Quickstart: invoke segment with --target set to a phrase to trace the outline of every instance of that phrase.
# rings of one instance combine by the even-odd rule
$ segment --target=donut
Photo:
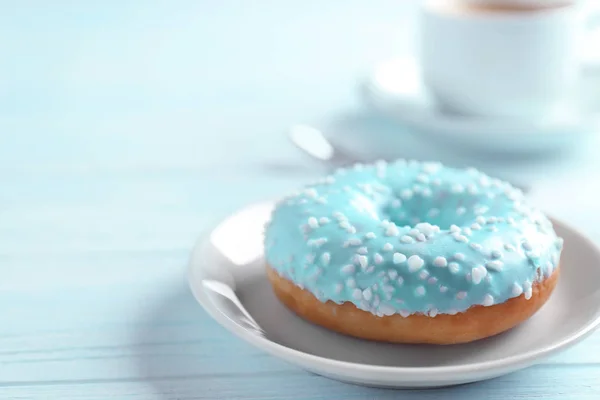
[[[368,340],[397,343],[422,343],[444,345],[470,342],[499,334],[520,324],[536,313],[551,295],[559,277],[559,262],[563,241],[556,233],[550,220],[539,210],[528,204],[522,191],[503,181],[491,177],[473,168],[461,169],[448,167],[436,162],[397,160],[389,163],[382,161],[343,168],[278,200],[265,227],[264,247],[267,276],[276,296],[287,308],[308,321],[335,332]]]

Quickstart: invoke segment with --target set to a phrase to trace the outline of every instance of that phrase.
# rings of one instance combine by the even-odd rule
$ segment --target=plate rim
[[[438,376],[437,381],[459,379],[465,381],[465,374],[488,376],[502,375],[504,371],[511,371],[535,364],[536,360],[547,357],[561,350],[566,350],[589,336],[600,327],[600,312],[574,333],[550,345],[534,350],[510,356],[506,358],[453,366],[399,367],[360,363],[337,360],[304,352],[270,340],[267,338],[250,332],[234,321],[216,307],[200,287],[194,284],[195,272],[198,268],[197,260],[207,244],[208,235],[228,220],[246,210],[260,206],[273,206],[277,201],[254,202],[241,207],[210,225],[196,241],[189,257],[187,272],[188,285],[195,299],[215,321],[239,338],[272,355],[308,369],[316,370],[312,366],[337,371],[342,370],[349,373],[378,374],[382,380],[384,376],[393,376],[399,383],[398,374],[402,377],[401,381],[421,382],[426,381],[433,382],[432,376]],[[559,219],[546,214],[553,223],[575,234],[600,258],[600,248],[584,233]]]

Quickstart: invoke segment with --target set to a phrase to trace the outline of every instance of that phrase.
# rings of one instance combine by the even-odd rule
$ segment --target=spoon
[[[266,336],[265,332],[258,324],[244,307],[232,288],[228,285],[220,281],[209,279],[203,279],[202,284],[204,288],[209,290],[214,293],[218,294],[229,301],[233,305],[237,315],[237,318],[233,321],[239,324],[238,321],[245,322],[243,328],[248,329],[262,336]]]
[[[288,137],[295,146],[314,160],[318,161],[330,168],[334,168],[351,164],[358,160],[343,152],[331,143],[320,130],[309,125],[301,124],[297,124],[292,126],[289,132]]]
[[[326,166],[330,169],[333,169],[352,164],[359,160],[345,153],[328,140],[322,132],[318,129],[309,125],[297,124],[292,126],[287,136],[293,144],[306,155]],[[511,182],[514,187],[520,189],[525,193],[529,192],[531,188],[527,185],[522,185]]]

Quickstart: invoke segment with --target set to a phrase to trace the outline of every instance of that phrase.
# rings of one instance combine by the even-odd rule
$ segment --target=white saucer
[[[561,262],[561,275],[559,283],[550,300],[535,316],[517,328],[496,337],[465,345],[438,347],[383,344],[356,339],[334,333],[304,321],[289,311],[276,299],[266,279],[262,249],[263,224],[268,220],[273,203],[261,203],[243,209],[223,221],[206,237],[199,241],[192,254],[189,272],[190,286],[197,300],[214,319],[232,333],[264,351],[314,373],[342,381],[371,386],[404,388],[445,386],[471,382],[497,377],[532,365],[582,339],[592,332],[600,323],[600,251],[587,239],[573,229],[559,222],[555,222],[557,231],[565,240],[565,248]],[[265,336],[252,329],[245,328],[245,323],[230,303],[219,295],[205,290],[201,282],[205,279],[221,280],[234,288],[242,304],[265,332]]]
[[[394,119],[420,134],[428,135],[438,141],[444,141],[465,147],[487,150],[509,152],[542,152],[564,148],[581,142],[587,135],[600,132],[600,75],[595,66],[591,65],[583,69],[581,86],[572,109],[566,110],[560,115],[548,115],[535,120],[518,120],[478,118],[445,113],[439,109],[423,85],[417,63],[414,58],[388,60],[375,67],[361,87],[361,94],[364,101],[376,111]]]

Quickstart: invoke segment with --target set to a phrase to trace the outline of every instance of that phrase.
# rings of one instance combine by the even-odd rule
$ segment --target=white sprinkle
[[[371,232],[369,232],[365,234],[365,238],[368,239],[374,239],[376,237],[375,233]]]
[[[312,264],[314,261],[316,257],[316,254],[312,253],[307,255],[306,254],[306,259],[308,263]]]
[[[385,232],[386,236],[397,236],[399,233],[399,231],[396,225],[394,224],[390,224],[392,225],[389,225]]]
[[[355,288],[352,293],[352,297],[356,300],[362,300],[362,291],[360,289],[356,288]]]
[[[515,223],[515,221],[513,217],[508,217],[507,219],[507,223],[511,224],[509,225],[514,225]]]
[[[479,216],[476,218],[476,222],[480,225],[482,225],[486,224],[486,220],[485,217],[481,216]]]
[[[492,216],[487,219],[487,224],[492,224],[497,223],[498,220],[497,217]]]
[[[401,309],[400,311],[399,309],[399,313],[402,317],[406,318],[412,314],[407,310]]]
[[[366,301],[370,301],[372,298],[372,292],[370,288],[368,288],[364,290],[363,289],[362,296]]]
[[[391,243],[387,243],[383,246],[382,250],[388,252],[393,250],[393,245]]]
[[[412,229],[407,233],[411,236],[414,237],[415,237],[421,232],[417,229],[415,228]]]
[[[436,308],[431,308],[428,312],[429,317],[435,317],[438,313],[438,309]]]
[[[444,257],[439,256],[435,258],[433,262],[434,266],[439,267],[446,267],[448,263],[447,264],[447,259]]]
[[[522,243],[522,246],[525,250],[530,251],[531,251],[533,247],[531,245],[529,242],[526,241]]]
[[[425,234],[427,237],[431,236],[435,233],[440,231],[440,230],[439,226],[430,224],[431,223],[418,223],[415,227],[414,229],[421,233]]]
[[[408,259],[407,258],[404,254],[400,253],[394,253],[393,258],[393,263],[395,264],[399,264],[404,262]]]
[[[477,194],[477,188],[475,184],[471,183],[467,185],[467,191],[471,194]]]
[[[454,234],[453,237],[456,241],[465,243],[468,242],[468,238],[466,236],[458,234]]]
[[[479,215],[486,213],[489,209],[489,207],[485,206],[478,206],[474,208],[474,214]]]
[[[486,294],[484,297],[482,304],[487,307],[490,306],[492,306],[494,303],[494,298],[490,294]]]
[[[418,235],[417,233],[416,240],[422,242],[426,241],[426,236],[424,234],[420,233]]]
[[[397,280],[397,283],[399,286],[403,284],[404,280],[405,279],[401,276],[399,276]]]
[[[419,297],[424,296],[426,291],[424,286],[418,286],[415,290],[415,295]]]
[[[368,259],[366,256],[362,255],[357,255],[356,257],[356,261],[361,267],[362,268],[366,268],[368,265]]]
[[[472,232],[470,228],[468,227],[467,227],[463,229],[462,233],[466,236],[471,236]]]
[[[465,214],[467,210],[466,209],[465,207],[458,207],[456,211],[457,216],[458,215],[462,215]]]
[[[341,267],[341,272],[345,274],[351,275],[355,273],[355,267],[353,264],[349,264],[347,265],[343,265],[345,266]]]
[[[479,179],[479,183],[484,187],[486,187],[490,185],[490,182],[488,177],[486,176],[481,176]]]
[[[460,300],[464,299],[465,297],[466,299],[467,293],[468,292],[462,291],[461,291],[457,293],[456,298]]]
[[[525,299],[527,300],[531,299],[532,295],[532,288],[530,287],[525,290]]]
[[[437,162],[426,162],[422,164],[422,170],[426,172],[427,173],[432,174],[436,172],[442,167],[441,163]]]
[[[474,230],[479,230],[481,229],[481,225],[478,224],[478,223],[474,223],[471,225],[471,229]]]
[[[328,266],[330,262],[331,258],[331,257],[330,253],[326,252],[321,255],[321,261],[323,266]]]
[[[442,285],[442,286],[439,287],[439,291],[442,293],[443,293],[447,292],[448,288],[447,287]]]
[[[390,316],[394,314],[395,313],[395,309],[394,308],[390,306],[385,304],[381,304],[378,308],[378,310],[382,315],[386,316]]]
[[[455,253],[453,257],[455,260],[460,261],[464,261],[466,257],[465,256],[463,253]]]
[[[407,264],[408,262],[408,268],[410,272],[414,272],[421,268],[424,264],[424,260],[418,256],[417,255],[413,255],[408,258]]]
[[[477,266],[477,267],[472,268],[471,273],[472,283],[475,284],[479,284],[482,280],[487,274],[487,271],[485,267],[481,266]]]
[[[504,246],[505,250],[510,251],[515,251],[516,249],[513,245],[509,244],[504,244]]]
[[[315,217],[312,217],[308,218],[308,225],[311,227],[309,228],[315,229],[319,227],[319,223],[317,219]]]
[[[417,174],[416,180],[417,182],[425,184],[429,183],[429,177],[425,174],[419,174],[418,176]]]
[[[497,259],[502,258],[502,253],[498,250],[493,250],[490,252],[490,256],[493,258]]]
[[[435,217],[440,214],[440,210],[436,208],[433,208],[428,211],[427,215],[432,218]]]
[[[540,252],[536,250],[534,250],[526,252],[526,256],[531,259],[537,259],[541,257]]]
[[[393,269],[389,269],[388,271],[388,275],[390,279],[395,280],[397,278],[398,274],[398,272],[397,271]]]
[[[322,225],[324,225],[330,222],[329,218],[325,217],[321,217],[319,220],[319,224]]]
[[[354,278],[353,277],[349,277],[346,282],[346,286],[350,288],[355,288],[356,286],[356,282]]]
[[[351,234],[355,234],[357,231],[355,227],[354,226],[350,226],[350,227],[346,229],[347,232]]]
[[[438,280],[436,277],[431,277],[428,279],[428,283],[431,284],[436,284]]]
[[[486,228],[489,231],[493,232],[497,232],[498,230],[497,226],[491,225]]]
[[[343,229],[349,229],[351,225],[349,223],[347,220],[343,220],[339,222],[339,227]]]
[[[503,262],[498,260],[494,260],[492,261],[488,261],[485,266],[487,267],[485,268],[491,269],[497,271],[501,271],[503,266]]]
[[[378,253],[376,253],[375,252],[374,257],[375,264],[381,264],[384,260],[382,256]]]
[[[356,251],[357,254],[364,255],[368,254],[368,250],[367,247],[362,246],[364,247],[359,247]]]
[[[514,283],[512,289],[512,295],[516,297],[520,296],[523,292],[523,288],[519,285],[520,284]]]
[[[304,194],[308,197],[315,199],[318,195],[317,191],[313,188],[309,188],[309,189],[304,190]]]
[[[464,188],[463,185],[459,184],[454,184],[451,189],[452,192],[455,193],[460,193],[464,192]]]
[[[405,200],[407,200],[413,197],[413,191],[409,189],[405,189],[400,193],[400,197]]]
[[[312,239],[307,241],[307,244],[311,247],[320,247],[327,242],[327,239],[325,238],[319,238],[317,239]]]
[[[422,270],[419,274],[419,278],[422,280],[428,279],[429,275],[428,271],[424,270]]]
[[[316,202],[320,204],[326,204],[327,202],[326,198],[322,197],[320,197],[316,199]]]
[[[332,213],[332,216],[337,219],[340,220],[346,219],[346,217],[341,212],[337,211],[336,211]]]
[[[345,286],[341,283],[336,283],[334,287],[334,290],[336,294],[340,294],[342,291],[344,287]]]
[[[378,307],[380,303],[380,299],[378,295],[375,295],[373,300],[372,303],[373,307]]]
[[[411,237],[407,235],[405,235],[401,237],[400,240],[401,241],[404,243],[405,243],[409,244],[414,242],[414,239]]]
[[[482,249],[482,245],[481,245],[477,243],[471,243],[470,245],[471,249],[472,247],[473,249],[478,251]]]
[[[448,268],[451,273],[454,274],[458,273],[459,269],[459,264],[455,262],[452,262],[448,264]]]
[[[459,233],[461,232],[461,228],[456,225],[452,224],[450,227],[450,232],[453,233]]]

